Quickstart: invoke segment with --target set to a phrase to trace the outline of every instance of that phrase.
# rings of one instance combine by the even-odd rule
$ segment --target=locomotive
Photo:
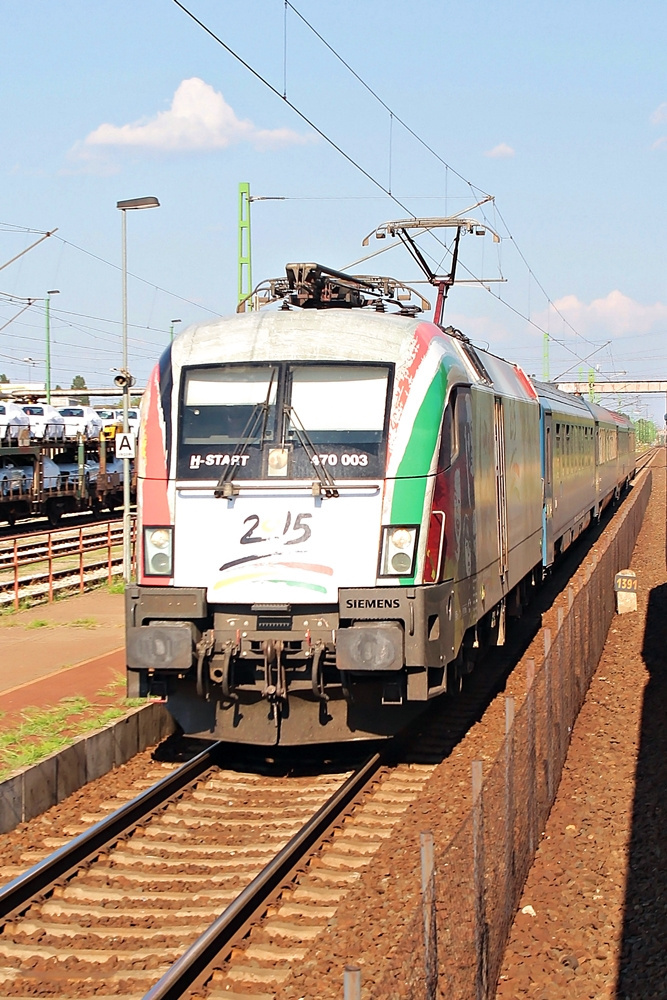
[[[270,297],[282,305],[189,327],[167,348],[151,375],[142,405],[137,474],[137,584],[126,588],[128,692],[163,694],[176,721],[191,736],[266,745],[292,745],[389,737],[405,727],[432,698],[458,689],[484,646],[504,643],[506,616],[518,613],[537,579],[633,477],[635,452],[633,428],[628,418],[529,378],[517,365],[475,347],[460,331],[421,319],[399,285],[389,279],[351,277],[314,264],[295,264],[271,284]]]

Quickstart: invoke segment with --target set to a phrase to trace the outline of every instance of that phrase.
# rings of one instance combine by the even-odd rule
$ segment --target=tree
[[[10,381],[8,377],[4,373],[0,373],[0,383],[5,384],[9,383]]]
[[[639,419],[636,424],[636,430],[638,443],[648,445],[654,444],[657,436],[657,427],[653,421],[646,419]]]
[[[82,375],[75,375],[71,384],[71,388],[79,390],[87,388],[85,380]],[[90,400],[88,394],[76,396],[78,402],[82,405],[90,405]]]

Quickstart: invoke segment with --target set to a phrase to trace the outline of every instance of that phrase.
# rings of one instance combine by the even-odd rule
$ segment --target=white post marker
[[[614,586],[616,597],[616,606],[618,614],[637,611],[637,577],[635,572],[631,570],[622,570],[615,575]]]
[[[116,457],[122,459],[135,459],[135,435],[131,432],[123,433],[117,433],[115,443],[115,449]]]

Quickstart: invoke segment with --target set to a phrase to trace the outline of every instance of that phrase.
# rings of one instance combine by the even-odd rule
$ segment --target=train
[[[96,515],[105,507],[112,512],[123,504],[122,463],[115,458],[113,440],[108,441],[101,435],[99,440],[82,439],[78,442],[48,439],[30,442],[29,438],[22,438],[6,443],[0,439],[0,523],[4,521],[12,528],[19,520],[46,517],[52,527],[59,525],[64,514],[89,511]]]
[[[425,320],[389,280],[347,276],[314,264],[293,264],[271,287],[271,306],[190,327],[173,340],[152,372],[142,404],[137,465],[137,583],[126,588],[126,635],[128,694],[164,696],[177,723],[188,736],[273,747],[389,738],[404,729],[436,697],[457,692],[484,648],[504,643],[507,619],[520,613],[535,586],[563,551],[629,486],[635,470],[634,432],[630,419],[528,376],[518,366],[476,346],[461,331]]]

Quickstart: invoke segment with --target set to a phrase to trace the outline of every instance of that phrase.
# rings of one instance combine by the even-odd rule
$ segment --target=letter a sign
[[[135,437],[133,433],[121,433],[116,435],[115,446],[116,457],[124,459],[134,459],[135,455]]]

